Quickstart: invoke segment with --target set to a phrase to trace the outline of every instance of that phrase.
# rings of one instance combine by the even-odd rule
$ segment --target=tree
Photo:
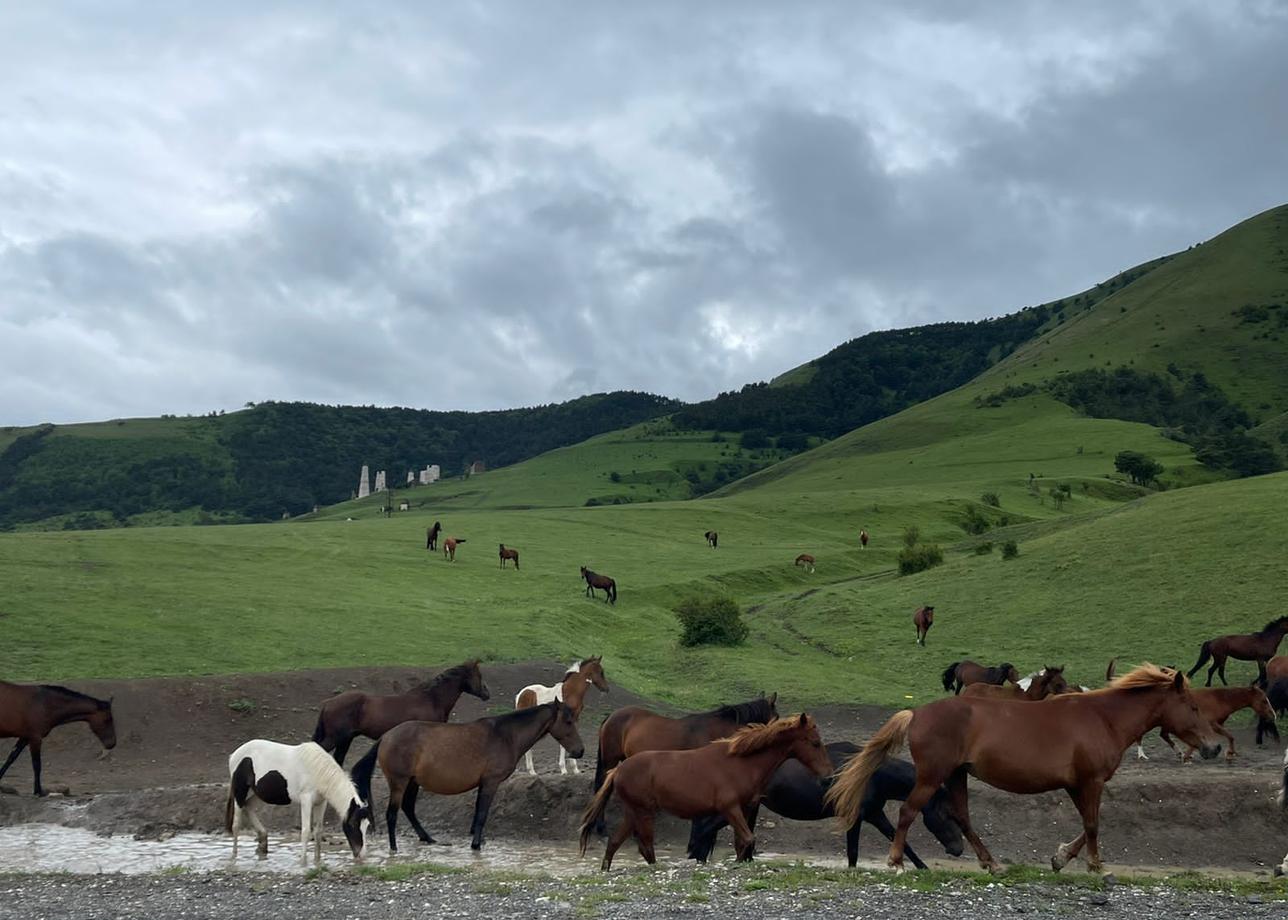
[[[1128,476],[1134,483],[1145,486],[1154,481],[1164,472],[1164,467],[1152,458],[1135,451],[1121,451],[1116,455],[1114,463],[1116,470]]]

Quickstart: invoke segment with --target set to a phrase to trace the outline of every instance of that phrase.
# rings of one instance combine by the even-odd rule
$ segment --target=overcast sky
[[[1192,244],[1288,197],[1288,6],[1273,2],[935,3],[775,2],[129,3],[6,3],[0,11],[0,425],[208,411],[268,399],[474,409],[527,405],[612,389],[641,389],[695,401],[776,374],[869,330],[994,315],[1074,292],[1142,260]]]

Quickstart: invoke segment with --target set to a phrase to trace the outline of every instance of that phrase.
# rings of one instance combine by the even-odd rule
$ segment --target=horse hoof
[[[1285,871],[1281,864],[1281,866],[1276,866],[1273,871],[1273,877],[1282,877],[1285,873]]]
[[[995,862],[991,862],[983,866],[990,874],[999,875],[1004,873],[1004,867]]]

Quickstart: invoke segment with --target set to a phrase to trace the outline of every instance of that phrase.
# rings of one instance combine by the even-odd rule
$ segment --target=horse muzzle
[[[1219,755],[1222,749],[1222,744],[1203,744],[1200,749],[1201,757],[1206,760],[1214,759]]]

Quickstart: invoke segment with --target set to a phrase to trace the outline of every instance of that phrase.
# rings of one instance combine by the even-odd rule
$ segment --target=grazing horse
[[[587,583],[586,593],[593,598],[595,589],[599,589],[605,591],[605,601],[615,605],[617,597],[617,592],[615,580],[607,576],[598,574],[581,565],[580,570],[581,576]]]
[[[1008,681],[1017,685],[1021,679],[1016,668],[1011,663],[1003,663],[993,667],[985,667],[971,660],[962,660],[949,665],[942,674],[942,681],[945,692],[953,688],[955,694],[959,694],[964,686],[979,683],[1001,686]]]
[[[360,793],[369,800],[373,769],[377,761],[391,789],[386,815],[391,854],[397,851],[396,832],[397,815],[400,805],[422,844],[435,842],[415,816],[415,802],[420,787],[438,795],[454,795],[478,788],[472,827],[471,849],[480,850],[488,814],[499,785],[513,773],[521,756],[549,732],[574,757],[581,757],[585,751],[571,709],[557,700],[535,707],[464,723],[404,722],[385,734],[356,765],[352,773]]]
[[[1270,734],[1278,741],[1279,735],[1275,721],[1275,712],[1266,694],[1261,688],[1254,686],[1239,688],[1195,688],[1191,692],[1199,707],[1200,714],[1208,720],[1214,732],[1226,739],[1228,745],[1226,753],[1227,761],[1233,760],[1236,754],[1234,737],[1223,727],[1231,714],[1250,707],[1258,717],[1258,745],[1264,732]],[[1191,763],[1195,745],[1187,744],[1188,750],[1180,756],[1183,763]],[[1165,729],[1161,734],[1163,740],[1176,751],[1176,748]]]
[[[813,555],[806,553],[801,553],[794,559],[794,566],[804,566],[810,573],[814,573],[816,561]]]
[[[610,771],[581,818],[580,851],[584,856],[592,829],[602,821],[610,799],[616,794],[626,813],[607,843],[601,869],[608,871],[615,853],[628,836],[634,834],[645,862],[654,864],[654,820],[659,810],[690,820],[718,812],[734,828],[738,860],[750,860],[756,841],[746,819],[746,810],[758,802],[766,783],[785,760],[794,756],[819,778],[830,774],[832,765],[813,719],[805,714],[741,728],[736,734],[695,749],[646,751],[632,756]]]
[[[588,689],[592,685],[602,692],[607,692],[609,688],[602,667],[602,655],[577,661],[568,668],[560,682],[552,686],[533,684],[522,689],[515,697],[515,709],[522,709],[557,700],[564,702],[572,712],[574,720],[578,720],[584,706],[584,699]],[[560,746],[559,762],[560,774],[567,774],[567,751]],[[525,754],[526,767],[530,775],[537,775],[530,748]],[[580,774],[577,758],[571,758],[572,769],[575,774]]]
[[[1264,674],[1267,662],[1275,655],[1284,635],[1288,633],[1288,616],[1282,616],[1269,622],[1261,631],[1251,634],[1226,635],[1206,641],[1202,644],[1198,661],[1188,674],[1191,678],[1210,658],[1213,662],[1209,669],[1205,686],[1211,686],[1214,673],[1219,675],[1223,684],[1227,684],[1224,667],[1228,658],[1257,662],[1260,673]]]
[[[718,533],[715,531],[706,531],[704,535],[708,545],[714,549],[718,547]]]
[[[457,546],[468,541],[464,538],[459,538],[449,537],[444,539],[443,544],[443,554],[446,561],[455,562],[455,554]]]
[[[1084,833],[1056,850],[1051,866],[1058,871],[1086,845],[1088,870],[1102,870],[1098,841],[1100,803],[1104,786],[1120,765],[1123,752],[1144,733],[1158,726],[1200,748],[1205,758],[1217,756],[1221,745],[1197,707],[1184,674],[1145,663],[1099,691],[1061,695],[1035,703],[956,696],[894,714],[840,773],[826,796],[847,828],[856,819],[867,783],[877,767],[907,742],[917,771],[917,784],[901,809],[888,863],[901,873],[907,832],[914,818],[942,783],[947,785],[954,814],[983,867],[993,872],[1001,869],[970,824],[967,791],[968,774],[1008,793],[1033,794],[1066,789],[1082,817]]]
[[[1036,702],[1051,696],[1074,692],[1063,676],[1064,667],[1047,666],[1024,687],[1020,688],[1018,680],[1015,686],[1008,687],[984,683],[975,683],[967,685],[962,692],[961,696]]]
[[[435,521],[431,527],[427,531],[427,538],[426,549],[432,552],[437,550],[437,544],[441,529],[441,522]]]
[[[41,783],[42,762],[41,753],[44,737],[56,726],[77,721],[85,721],[104,747],[109,750],[115,747],[116,739],[111,700],[103,700],[57,685],[23,685],[0,682],[0,738],[16,737],[18,741],[0,769],[1,778],[25,748],[29,749],[34,782],[34,795],[47,795]]]
[[[696,748],[730,735],[743,726],[755,723],[767,723],[779,718],[776,706],[777,692],[769,696],[734,705],[723,705],[708,711],[672,718],[660,715],[642,707],[632,706],[617,709],[606,718],[599,729],[596,773],[593,785],[595,793],[600,790],[609,771],[627,758],[643,751],[654,750],[680,750]],[[602,834],[605,828],[601,822],[596,829]]]
[[[819,779],[797,761],[789,760],[782,764],[770,779],[763,792],[762,803],[777,814],[794,820],[813,821],[834,817],[833,809],[824,801],[824,795],[831,783],[831,778]],[[846,850],[849,867],[857,864],[860,829],[863,822],[871,823],[889,840],[893,840],[895,830],[884,814],[884,806],[889,799],[904,800],[915,786],[916,772],[912,764],[903,760],[892,760],[879,767],[868,784],[858,818],[846,833]],[[949,854],[959,857],[963,851],[964,839],[960,828],[950,816],[946,791],[940,788],[922,810],[923,821]],[[719,814],[693,821],[688,849],[688,857],[706,862],[714,848],[717,832],[728,824]],[[825,745],[835,771],[861,749],[847,741]],[[749,828],[754,832],[759,805],[752,804],[748,817]],[[905,852],[917,868],[926,868],[925,864],[909,846]]]
[[[934,621],[934,606],[921,606],[914,612],[913,619],[917,634],[916,641],[918,645],[925,646],[928,633]]]
[[[866,529],[860,529],[859,539],[862,549],[866,549],[869,542],[869,535]]]
[[[399,723],[410,720],[445,722],[462,693],[469,693],[484,701],[490,699],[490,692],[481,674],[478,660],[472,660],[444,671],[433,678],[404,693],[391,695],[375,695],[355,690],[342,693],[325,700],[322,704],[312,740],[333,753],[337,763],[342,764],[354,737],[360,734],[375,740]]]
[[[499,545],[499,553],[500,567],[504,568],[507,560],[513,560],[515,569],[519,571],[519,554],[517,549],[511,548],[507,548],[503,543]]]
[[[240,830],[244,820],[254,828],[257,836],[257,853],[265,856],[268,851],[268,833],[257,813],[261,805],[283,806],[298,803],[301,813],[302,863],[307,864],[309,837],[313,837],[315,862],[321,864],[321,837],[326,808],[329,804],[342,818],[342,827],[355,860],[361,862],[372,813],[368,796],[360,796],[351,779],[326,751],[314,742],[292,745],[257,739],[241,744],[228,759],[230,780],[225,815],[225,829],[233,836],[233,856],[237,855]]]

